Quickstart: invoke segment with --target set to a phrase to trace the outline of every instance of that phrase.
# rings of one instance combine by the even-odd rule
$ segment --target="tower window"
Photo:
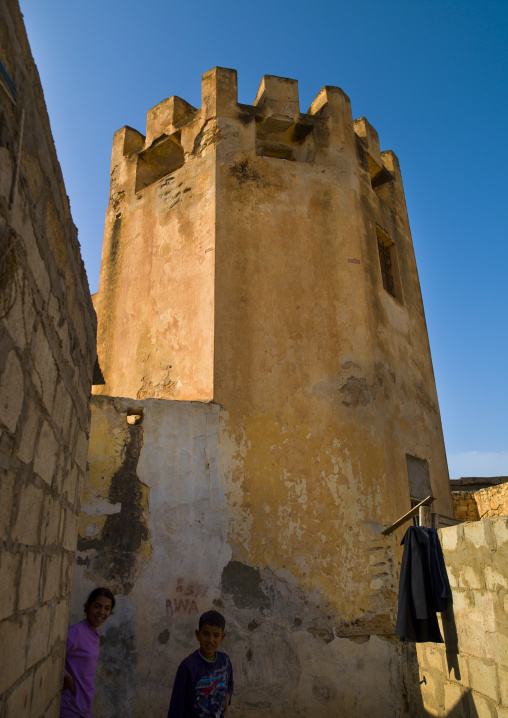
[[[376,230],[380,264],[383,286],[385,290],[401,303],[403,302],[402,291],[395,243],[388,236],[381,228],[377,227]]]

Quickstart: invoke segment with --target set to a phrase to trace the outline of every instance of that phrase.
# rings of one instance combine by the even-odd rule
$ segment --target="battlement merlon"
[[[360,137],[369,155],[379,167],[382,167],[382,163],[379,139],[378,133],[365,117],[363,117],[354,120],[354,130],[358,137]]]
[[[115,132],[113,141],[110,170],[112,183],[114,178],[118,181],[118,175],[124,163],[124,157],[137,150],[143,147],[145,142],[145,137],[138,131],[128,126],[125,126]]]
[[[307,116],[311,116],[325,120],[327,128],[322,137],[317,132],[316,145],[328,150],[334,147],[339,149],[345,146],[354,147],[355,140],[350,99],[341,88],[333,86],[325,86],[320,91],[309,107]]]
[[[223,115],[229,115],[237,111],[238,100],[237,77],[237,71],[232,69],[216,67],[203,74],[202,79],[202,101],[201,112],[203,120]]]
[[[152,142],[163,134],[169,135],[175,132],[178,124],[197,112],[197,109],[178,96],[173,96],[162,101],[152,108],[147,112],[146,127],[146,138],[145,143],[146,147],[150,146]]]
[[[299,106],[299,101],[298,84],[297,80],[269,75],[265,75],[262,79],[255,99],[253,105],[266,116],[276,116],[290,119],[294,121],[298,119],[300,113]]]

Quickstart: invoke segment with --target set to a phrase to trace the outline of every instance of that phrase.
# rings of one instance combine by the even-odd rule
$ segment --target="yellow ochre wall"
[[[98,316],[98,356],[105,383],[94,388],[90,464],[92,477],[85,491],[75,595],[100,581],[109,581],[121,598],[117,622],[128,616],[133,644],[158,654],[157,668],[137,667],[146,678],[152,707],[161,710],[168,693],[158,686],[158,674],[170,674],[188,649],[197,613],[213,604],[222,607],[233,627],[228,648],[239,664],[240,705],[253,716],[294,714],[297,704],[319,700],[323,716],[336,714],[338,706],[349,705],[349,715],[404,715],[404,650],[394,640],[399,546],[405,527],[387,539],[379,531],[410,508],[406,454],[428,461],[435,511],[453,517],[443,437],[422,302],[398,162],[393,152],[380,152],[377,134],[364,117],[353,122],[349,100],[339,87],[324,87],[306,114],[300,113],[297,81],[265,75],[253,106],[237,103],[236,71],[218,67],[204,74],[202,107],[197,110],[173,96],[148,112],[146,137],[127,127],[116,133],[113,147],[111,196],[107,214],[99,293],[94,297]],[[396,299],[383,288],[377,241],[378,232],[395,243],[399,273]],[[183,585],[209,587],[206,601],[190,592],[186,609],[174,600]],[[144,615],[147,591],[155,613],[170,605],[154,631]],[[284,691],[266,677],[295,662]],[[311,684],[298,643],[315,663]],[[118,446],[117,462],[99,458],[111,451],[110,436]],[[349,680],[337,690],[334,670],[345,671]],[[256,661],[266,642],[271,668]],[[98,694],[113,701],[106,679]],[[348,663],[353,650],[361,663]],[[124,481],[133,489],[121,494]]]

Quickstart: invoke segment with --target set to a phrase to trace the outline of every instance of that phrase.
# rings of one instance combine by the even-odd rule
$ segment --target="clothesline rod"
[[[431,496],[427,496],[427,497],[415,506],[408,512],[392,524],[385,529],[381,531],[381,534],[386,535],[390,534],[403,524],[412,518],[419,513],[420,507],[429,505],[435,501],[435,497]]]

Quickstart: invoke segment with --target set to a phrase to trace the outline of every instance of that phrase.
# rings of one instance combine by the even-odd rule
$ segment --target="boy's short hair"
[[[213,609],[202,614],[199,619],[199,630],[205,624],[212,626],[218,626],[223,632],[225,628],[225,619],[223,615]]]

